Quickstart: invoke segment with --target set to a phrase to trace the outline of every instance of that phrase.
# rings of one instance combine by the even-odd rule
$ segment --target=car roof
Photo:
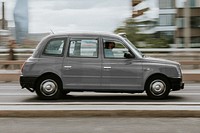
[[[61,33],[51,34],[46,37],[51,37],[66,36],[97,36],[112,37],[119,38],[123,38],[123,37],[117,34],[104,32],[69,32],[65,33]]]

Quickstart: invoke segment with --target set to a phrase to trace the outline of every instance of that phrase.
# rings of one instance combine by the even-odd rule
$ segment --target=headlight
[[[178,76],[178,77],[182,78],[182,74],[181,67],[180,65],[177,65],[176,70],[177,68]]]

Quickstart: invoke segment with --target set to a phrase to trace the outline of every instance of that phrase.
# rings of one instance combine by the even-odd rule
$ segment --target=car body
[[[122,35],[103,33],[67,33],[65,34],[55,34],[47,36],[39,43],[31,57],[27,59],[22,68],[22,74],[20,77],[20,83],[22,88],[26,88],[32,92],[36,91],[37,95],[42,99],[58,99],[61,95],[65,95],[70,92],[75,91],[111,92],[122,93],[141,93],[145,91],[150,98],[157,99],[162,99],[167,97],[170,91],[176,91],[184,88],[184,84],[182,81],[182,74],[180,64],[176,62],[162,59],[158,59],[144,56],[127,38]],[[113,52],[112,56],[106,54],[105,45],[110,42],[114,43],[114,48],[110,50]]]

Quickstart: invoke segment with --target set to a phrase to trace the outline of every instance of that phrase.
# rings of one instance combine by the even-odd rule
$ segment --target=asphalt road
[[[21,89],[20,85],[17,83],[0,83],[0,103],[16,103],[20,104],[37,103],[49,102],[50,103],[58,103],[68,104],[73,103],[75,102],[80,104],[83,103],[102,103],[125,104],[131,104],[138,103],[136,104],[149,103],[174,103],[178,104],[193,103],[199,103],[200,101],[200,84],[186,84],[184,90],[176,91],[170,93],[168,98],[164,100],[153,100],[149,99],[146,95],[146,93],[138,94],[117,93],[103,93],[83,92],[72,92],[62,99],[58,100],[48,101],[39,100],[36,94],[32,93],[25,89]]]
[[[19,84],[15,83],[0,83],[0,117],[97,117],[95,116],[102,117],[159,117],[187,117],[200,118],[200,84],[186,84],[185,89],[180,91],[171,92],[168,98],[164,100],[152,100],[147,97],[145,93],[141,94],[111,93],[103,93],[85,92],[81,92],[71,93],[62,99],[58,100],[39,100],[35,93],[32,93],[25,89],[21,89]]]
[[[90,118],[0,118],[0,133],[15,133],[17,132],[22,133],[124,133],[122,132],[129,133],[198,133],[200,130],[200,118],[99,118],[94,117]]]

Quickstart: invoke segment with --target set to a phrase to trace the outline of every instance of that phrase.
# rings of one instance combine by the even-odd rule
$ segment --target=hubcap
[[[150,90],[153,95],[158,96],[163,95],[165,93],[166,89],[166,84],[161,80],[156,80],[152,82],[150,86]]]
[[[54,80],[48,79],[46,80],[45,80],[41,83],[40,87],[41,93],[45,96],[50,96],[54,95],[57,91],[58,90],[58,86],[56,82]]]

